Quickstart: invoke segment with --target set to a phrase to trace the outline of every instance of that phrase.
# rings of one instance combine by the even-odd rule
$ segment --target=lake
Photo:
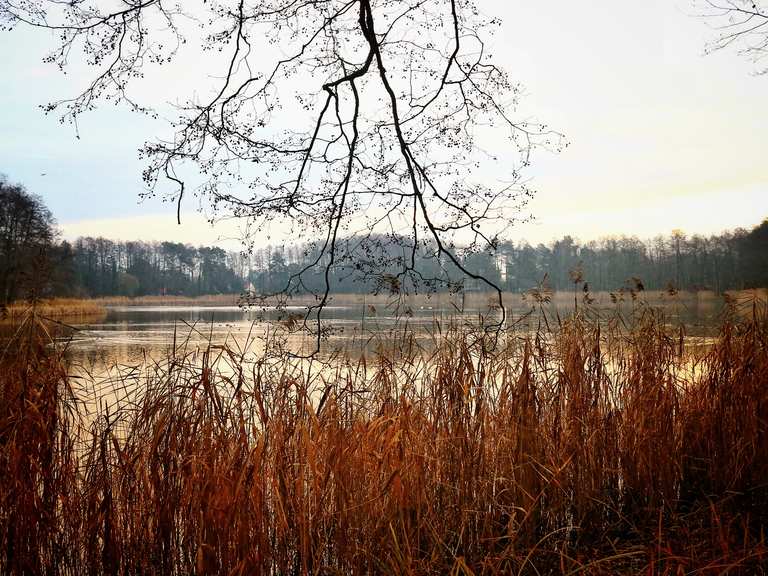
[[[249,355],[262,353],[264,337],[281,333],[285,338],[289,349],[296,352],[311,350],[315,343],[313,335],[298,333],[288,334],[286,318],[293,314],[298,320],[306,309],[303,305],[289,306],[281,316],[273,309],[244,309],[237,306],[176,305],[170,306],[154,305],[108,306],[106,315],[98,320],[74,324],[75,330],[66,336],[69,357],[74,365],[93,373],[99,373],[112,364],[135,365],[164,358],[174,348],[191,351],[211,345],[226,346]],[[413,334],[416,341],[428,348],[434,343],[435,334],[452,322],[478,324],[485,317],[497,322],[500,313],[488,308],[488,295],[477,295],[459,303],[447,297],[411,301],[397,306],[382,299],[369,299],[373,304],[347,300],[344,305],[330,305],[323,312],[324,325],[330,332],[323,340],[321,352],[324,356],[341,349],[353,354],[372,349],[406,331]],[[682,323],[690,336],[708,336],[715,333],[722,313],[722,299],[696,296],[676,299],[650,298],[644,302],[626,302],[615,304],[601,296],[594,304],[582,309],[593,315],[628,318],[646,307],[661,307],[668,316],[670,325]],[[573,295],[559,295],[551,302],[533,306],[518,295],[508,295],[505,299],[508,317],[507,327],[522,331],[533,330],[545,322],[555,323],[573,313]]]

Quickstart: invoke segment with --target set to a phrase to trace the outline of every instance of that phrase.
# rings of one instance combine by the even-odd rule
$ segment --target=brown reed
[[[239,294],[218,294],[195,296],[171,295],[151,295],[130,297],[124,296],[108,296],[95,299],[98,304],[106,306],[177,306],[181,305],[194,306],[234,306],[238,305],[243,295]]]
[[[410,337],[390,342],[374,355],[317,363],[269,353],[250,363],[241,351],[212,346],[198,355],[181,347],[165,362],[148,366],[136,383],[115,383],[110,406],[84,418],[60,356],[31,336],[17,355],[6,358],[0,381],[0,572],[11,574],[590,574],[765,574],[768,563],[768,322],[763,307],[755,305],[748,319],[736,313],[725,318],[719,338],[705,353],[690,354],[680,333],[669,329],[658,312],[643,308],[631,325],[595,322],[578,315],[563,321],[554,332],[506,333],[491,352],[484,332],[445,326],[431,353],[420,349]]]
[[[23,322],[29,316],[33,316],[57,319],[69,319],[100,318],[106,314],[106,309],[99,301],[91,299],[54,298],[41,300],[33,302],[21,301],[15,302],[0,310],[0,322],[18,324]]]

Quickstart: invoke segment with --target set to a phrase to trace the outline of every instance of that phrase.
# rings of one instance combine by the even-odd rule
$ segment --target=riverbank
[[[95,299],[98,303],[104,306],[239,306],[242,296],[238,293],[236,294],[225,294],[205,295],[193,297],[174,295],[155,295],[132,297],[119,296],[107,297],[103,297]]]
[[[0,311],[0,322],[19,323],[32,314],[45,318],[59,320],[77,320],[98,318],[106,315],[106,308],[104,303],[96,299],[78,299],[57,298],[40,300],[35,302],[19,301],[13,303]]]
[[[574,298],[579,306],[590,305],[606,306],[623,303],[643,302],[652,305],[664,306],[715,303],[722,300],[723,296],[707,289],[694,292],[658,291],[647,291],[627,288],[611,292],[585,292],[580,288],[575,291],[564,291],[530,290],[522,293],[506,292],[502,294],[505,302],[513,306],[524,304],[533,305],[542,303],[573,307]],[[345,306],[385,306],[397,303],[402,306],[423,307],[461,307],[484,308],[497,305],[497,295],[489,292],[467,292],[463,294],[428,293],[405,295],[340,293],[331,295],[328,305]],[[92,300],[103,306],[236,306],[246,303],[243,293],[206,295],[191,297],[175,295],[157,295],[133,297],[103,297]],[[768,301],[768,288],[725,292],[725,295],[741,299],[747,298]],[[315,297],[308,295],[296,295],[286,300],[289,305],[316,305]],[[274,297],[267,298],[263,301],[256,297],[250,299],[253,304],[264,304],[274,306],[285,300]]]

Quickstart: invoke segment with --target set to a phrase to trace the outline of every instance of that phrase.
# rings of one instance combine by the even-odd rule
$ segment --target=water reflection
[[[110,364],[135,365],[164,358],[174,349],[189,352],[206,348],[209,344],[230,347],[245,354],[256,355],[262,352],[264,339],[279,333],[284,336],[290,349],[296,352],[312,348],[315,343],[313,335],[299,333],[289,334],[279,319],[287,314],[304,315],[305,306],[289,306],[282,314],[274,309],[245,309],[235,306],[117,306],[108,308],[106,317],[93,322],[76,325],[77,330],[67,336],[68,355],[73,364],[91,372],[100,372]],[[485,318],[499,318],[499,313],[481,304],[461,309],[438,300],[428,305],[400,307],[354,305],[344,306],[327,306],[322,315],[329,332],[322,345],[322,353],[327,354],[343,349],[353,352],[370,349],[372,344],[378,345],[389,336],[409,331],[427,348],[434,339],[435,333],[452,323],[479,323]],[[614,306],[592,306],[587,313],[599,316],[629,318],[646,307],[660,306],[668,316],[670,324],[684,324],[687,335],[708,336],[716,331],[722,309],[721,299],[711,298],[693,298],[688,300],[662,301],[651,304],[632,302]],[[551,302],[532,307],[518,298],[507,310],[508,325],[522,331],[535,329],[543,323],[559,322],[573,312],[573,301]]]

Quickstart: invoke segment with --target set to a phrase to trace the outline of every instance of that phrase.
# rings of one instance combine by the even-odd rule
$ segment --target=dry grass
[[[101,317],[106,314],[106,309],[99,301],[90,299],[78,299],[56,298],[37,301],[33,303],[22,301],[15,302],[6,308],[0,311],[0,322],[20,323],[28,316],[35,315],[47,318],[62,319],[75,319]]]
[[[99,304],[105,306],[177,306],[181,305],[198,306],[236,306],[240,302],[241,294],[217,294],[215,295],[207,295],[196,297],[160,295],[131,297],[118,296],[106,297],[95,299]]]
[[[238,351],[212,347],[197,356],[180,351],[163,364],[147,367],[132,394],[90,420],[88,430],[75,429],[77,409],[60,357],[42,347],[31,329],[19,354],[6,357],[0,383],[0,569],[3,573],[112,574],[649,574],[766,574],[768,555],[768,322],[764,308],[756,305],[746,322],[734,314],[724,322],[719,340],[705,354],[690,358],[677,333],[668,333],[656,312],[644,311],[628,329],[572,317],[553,333],[510,335],[490,353],[482,334],[456,328],[444,331],[434,352],[426,354],[408,338],[368,359],[334,361],[323,366],[270,354],[246,364]]]

